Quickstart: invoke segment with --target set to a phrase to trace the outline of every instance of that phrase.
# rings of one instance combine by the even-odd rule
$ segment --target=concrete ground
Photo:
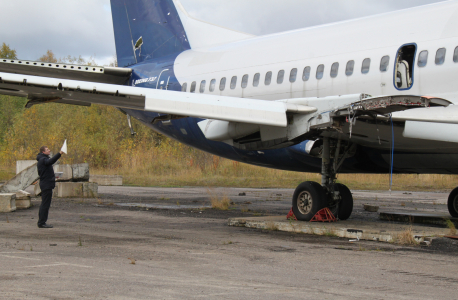
[[[458,243],[444,238],[437,239],[430,247],[408,246],[368,241],[350,242],[348,238],[342,238],[227,226],[229,218],[275,215],[286,215],[291,206],[292,190],[276,189],[236,189],[99,187],[100,199],[53,199],[49,223],[55,225],[54,229],[38,229],[36,225],[39,201],[35,199],[33,208],[0,215],[0,299],[255,299],[276,299],[290,297],[304,299],[458,299]],[[372,222],[375,227],[384,225],[385,221],[378,221],[378,214],[365,212],[362,208],[362,203],[378,203],[383,209],[446,212],[446,193],[381,193],[354,191],[355,211],[350,222]],[[230,210],[220,211],[204,207],[209,206],[211,197],[229,197],[233,203]]]

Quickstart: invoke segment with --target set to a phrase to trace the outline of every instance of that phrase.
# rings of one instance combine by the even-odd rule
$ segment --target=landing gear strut
[[[458,218],[458,188],[457,186],[450,194],[448,200],[448,209],[452,217]]]
[[[331,144],[329,137],[323,138],[322,158],[321,185],[315,182],[309,181],[301,183],[296,189],[293,196],[293,212],[298,220],[306,221],[310,221],[317,212],[323,208],[328,207],[334,215],[341,220],[345,220],[349,218],[352,212],[353,206],[353,199],[350,190],[344,185],[335,182],[337,172],[341,165],[352,149],[352,146],[346,147],[345,151],[341,156],[340,152],[342,145],[340,138],[336,144]],[[331,150],[335,150],[332,159],[331,156]]]

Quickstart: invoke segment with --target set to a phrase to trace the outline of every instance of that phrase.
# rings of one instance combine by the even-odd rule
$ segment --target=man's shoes
[[[44,224],[42,225],[38,225],[38,228],[53,228],[53,226],[52,225]]]

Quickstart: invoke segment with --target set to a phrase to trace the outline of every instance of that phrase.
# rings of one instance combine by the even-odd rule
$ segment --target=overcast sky
[[[115,50],[110,5],[110,0],[16,0],[12,1],[2,1],[0,12],[0,44],[4,42],[17,50],[18,58],[28,60],[36,60],[50,49],[59,57],[70,55],[75,56],[81,55],[86,58],[93,56],[98,64],[108,64],[115,54]],[[427,4],[439,2],[443,0],[229,0],[181,0],[183,5],[194,17],[223,26],[257,35],[272,33],[365,16]]]

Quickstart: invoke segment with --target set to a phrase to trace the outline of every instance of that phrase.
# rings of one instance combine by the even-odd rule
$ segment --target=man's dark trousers
[[[51,203],[53,189],[46,189],[48,190],[44,190],[41,192],[42,200],[39,211],[39,215],[38,226],[41,226],[45,224],[48,218],[48,214]]]

